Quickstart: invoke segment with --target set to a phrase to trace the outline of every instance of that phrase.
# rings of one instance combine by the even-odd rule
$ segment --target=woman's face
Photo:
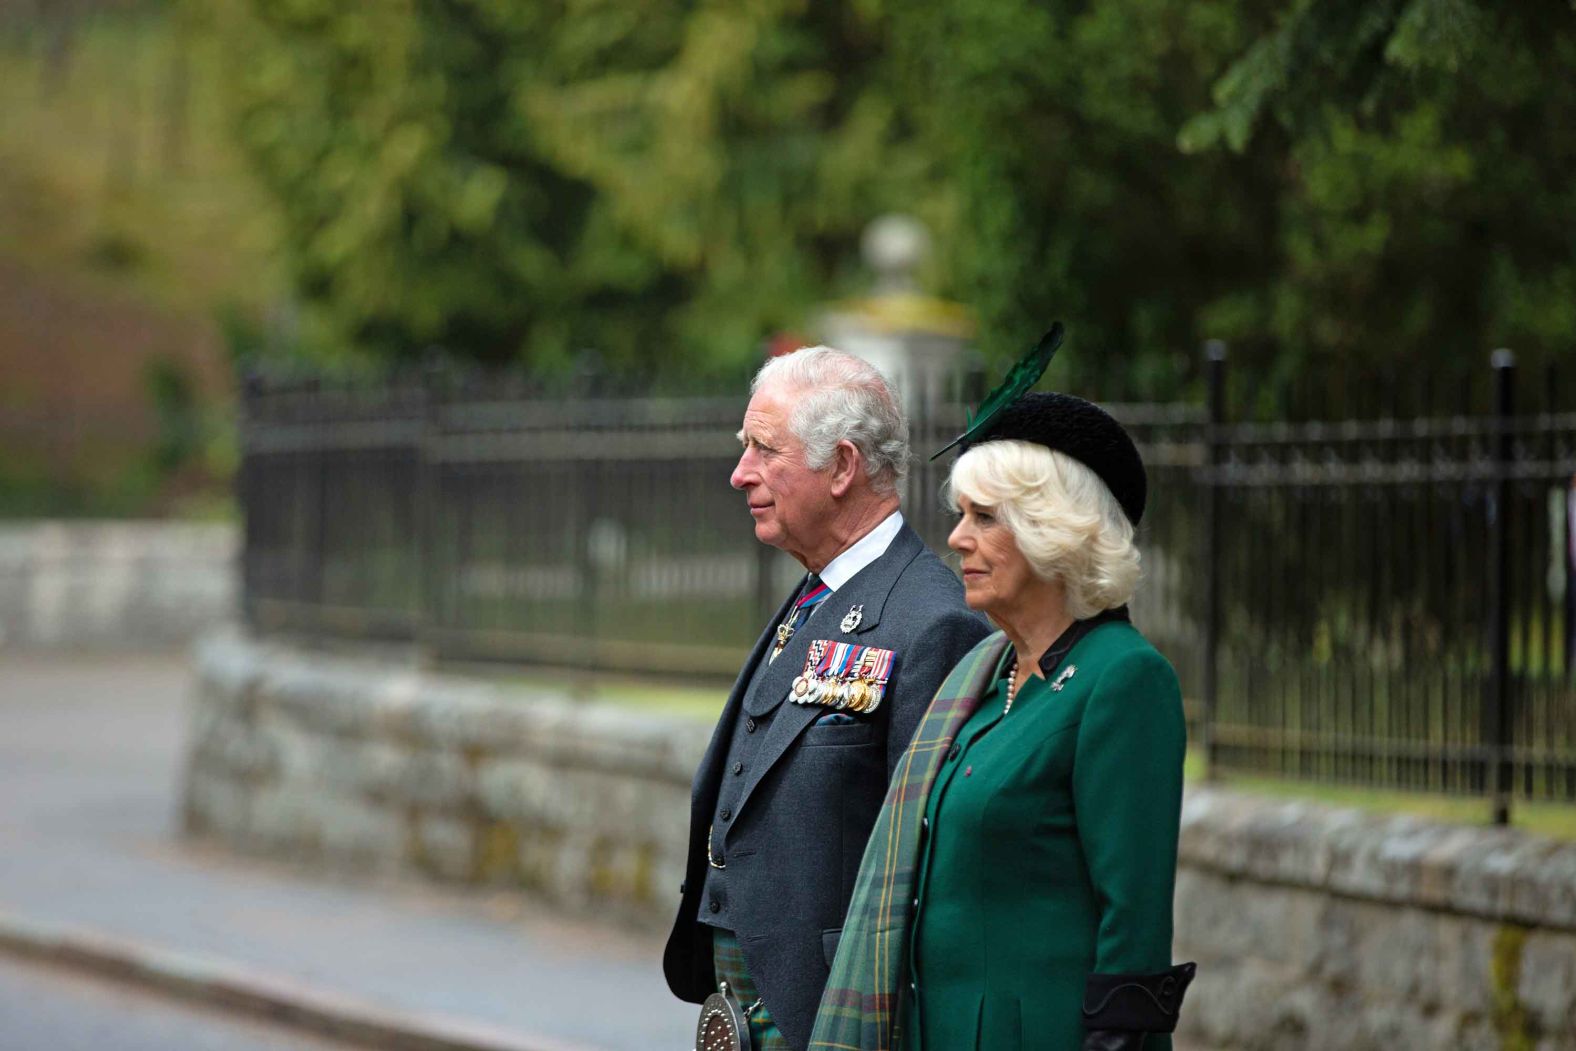
[[[948,537],[948,546],[960,556],[966,601],[972,609],[990,614],[1014,609],[1021,604],[1040,581],[1018,547],[1012,533],[994,514],[995,508],[975,503],[961,493],[957,500],[961,519]]]

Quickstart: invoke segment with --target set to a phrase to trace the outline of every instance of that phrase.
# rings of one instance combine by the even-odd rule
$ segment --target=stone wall
[[[611,910],[642,924],[666,923],[682,877],[691,778],[709,736],[710,725],[655,718],[625,706],[580,703],[519,688],[389,667],[387,663],[303,653],[228,632],[207,637],[197,648],[197,696],[184,790],[184,825],[190,833],[215,835],[244,850],[309,858],[340,866],[414,870],[442,879],[524,887],[563,904]]]
[[[669,922],[681,875],[691,779],[710,727],[645,716],[636,709],[578,704],[553,696],[359,660],[308,654],[234,634],[205,639],[198,652],[199,686],[185,792],[185,826],[248,850],[526,888],[569,906],[593,906],[654,928]],[[1177,906],[1176,956],[1202,965],[1183,1017],[1188,1046],[1283,1051],[1322,1049],[1576,1049],[1576,847],[1509,830],[1467,828],[1261,799],[1199,787],[1185,801]]]
[[[231,525],[206,523],[41,521],[0,523],[0,645],[83,648],[165,648],[185,645],[216,622],[233,618],[236,600],[237,530]]]
[[[1203,1046],[1284,1051],[1323,1049],[1516,1049],[1576,1049],[1576,844],[1555,842],[1507,829],[1469,828],[1199,790],[1185,802],[1177,903],[1176,952],[1201,964],[1184,1016],[1185,1031]]]

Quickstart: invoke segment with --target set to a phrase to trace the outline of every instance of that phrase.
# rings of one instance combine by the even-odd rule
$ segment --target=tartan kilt
[[[748,1008],[761,997],[746,969],[742,948],[734,932],[720,929],[713,929],[713,961],[718,980],[727,982],[730,990],[743,1008]],[[793,1051],[770,1016],[769,1010],[764,1003],[747,1012],[752,1051]]]

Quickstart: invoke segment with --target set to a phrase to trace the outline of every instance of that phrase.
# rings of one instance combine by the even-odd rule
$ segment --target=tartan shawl
[[[990,688],[1010,642],[999,630],[984,639],[960,661],[938,690],[911,743],[899,761],[864,854],[838,948],[811,1037],[810,1051],[893,1051],[892,1033],[900,988],[906,979],[907,943],[918,866],[921,823],[938,770],[957,733]]]

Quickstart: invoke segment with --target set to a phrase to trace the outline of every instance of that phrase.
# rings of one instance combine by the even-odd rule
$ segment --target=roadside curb
[[[0,909],[0,952],[59,965],[140,986],[185,1001],[260,1018],[322,1036],[363,1043],[390,1051],[596,1051],[600,1049],[437,1014],[412,1012],[330,992],[301,981],[215,957],[168,950],[81,929],[35,921]]]

